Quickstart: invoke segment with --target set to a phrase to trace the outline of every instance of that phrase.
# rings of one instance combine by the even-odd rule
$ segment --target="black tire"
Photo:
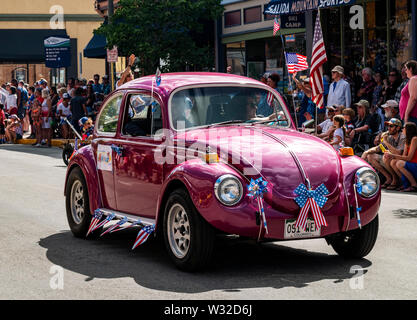
[[[379,226],[379,219],[377,215],[373,221],[361,228],[363,229],[358,229],[344,233],[339,234],[328,238],[328,242],[339,255],[345,258],[362,258],[369,254],[373,248],[375,244],[377,238]]]
[[[68,167],[69,160],[74,150],[74,149],[71,144],[66,144],[63,149],[62,156],[64,162]]]
[[[169,255],[177,267],[182,270],[190,272],[200,270],[208,265],[213,252],[215,237],[214,229],[202,218],[193,204],[188,193],[182,189],[176,189],[169,197],[166,204],[164,213],[163,226],[164,241]],[[176,218],[181,217],[179,221],[183,222],[179,229],[183,232],[181,235],[184,240],[179,239],[174,239],[178,233],[173,231]],[[181,208],[185,211],[181,214]]]
[[[90,211],[89,204],[88,190],[86,184],[83,174],[80,168],[78,167],[71,171],[71,172],[66,183],[66,210],[68,222],[71,230],[75,237],[81,238],[85,238],[89,228],[92,218]]]

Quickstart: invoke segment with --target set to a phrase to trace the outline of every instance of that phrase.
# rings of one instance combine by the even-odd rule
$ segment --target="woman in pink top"
[[[401,119],[406,123],[409,122],[414,122],[417,126],[417,61],[411,60],[405,64],[407,76],[410,79],[408,83],[404,88],[401,93],[401,97],[399,105]]]

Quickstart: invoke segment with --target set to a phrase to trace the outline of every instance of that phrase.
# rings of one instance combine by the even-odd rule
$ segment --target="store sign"
[[[70,38],[67,36],[51,36],[44,39],[45,57],[45,66],[49,68],[60,68],[69,67],[71,64],[71,47]]]
[[[364,28],[364,11],[363,7],[359,5],[356,5],[351,7],[349,13],[353,15],[350,20],[349,25],[352,30],[356,30],[358,29],[363,30]]]
[[[296,15],[286,15],[281,17],[281,24],[282,28],[293,29],[305,28],[306,24],[305,23],[305,15],[303,14],[298,14]]]
[[[116,46],[114,46],[113,49],[107,49],[107,62],[112,63],[116,63],[118,60],[118,50]]]
[[[355,4],[355,0],[273,0],[265,7],[264,14],[277,15],[286,15],[299,13],[311,10],[315,10],[319,9],[339,6],[344,5],[350,5]]]

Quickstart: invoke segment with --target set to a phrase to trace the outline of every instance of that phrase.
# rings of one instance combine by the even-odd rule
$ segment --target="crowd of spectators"
[[[356,155],[360,156],[374,167],[384,181],[382,188],[408,192],[417,190],[417,61],[412,60],[403,64],[401,71],[392,70],[386,79],[381,72],[374,73],[371,68],[364,68],[361,72],[361,84],[356,84],[346,75],[342,66],[335,66],[332,70],[332,81],[329,85],[325,98],[325,106],[324,110],[325,120],[318,118],[315,134],[319,137],[327,141],[336,149],[343,147],[352,147]],[[308,78],[301,82],[294,77],[297,88],[305,96],[298,114],[300,122],[315,118],[315,106],[311,108],[311,89],[308,85]],[[355,93],[352,89],[353,85],[358,89]]]
[[[84,116],[94,121],[103,100],[111,91],[111,87],[108,76],[103,76],[100,83],[100,75],[96,74],[90,81],[70,78],[67,85],[62,83],[52,87],[48,86],[47,80],[41,79],[32,86],[13,79],[11,83],[3,84],[0,88],[0,143],[15,143],[25,135],[30,139],[36,140],[33,146],[39,147],[43,146],[51,147],[52,138],[61,138],[68,139],[73,137],[72,127],[79,132],[83,131],[79,122]]]

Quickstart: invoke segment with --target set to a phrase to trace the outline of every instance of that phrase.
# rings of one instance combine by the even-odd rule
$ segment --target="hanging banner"
[[[71,64],[71,49],[70,38],[66,36],[51,36],[44,39],[45,57],[45,66],[48,68],[60,68],[69,67]]]
[[[350,5],[355,4],[356,0],[272,0],[269,4],[265,6],[264,14],[277,15],[288,15],[300,13],[307,11],[333,7],[344,5]]]

